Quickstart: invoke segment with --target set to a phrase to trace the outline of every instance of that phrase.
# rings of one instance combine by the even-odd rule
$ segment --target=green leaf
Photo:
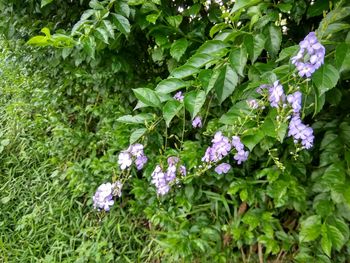
[[[45,27],[43,28],[42,28],[40,32],[44,33],[47,38],[51,38],[51,36],[49,28]]]
[[[202,107],[206,99],[206,95],[204,91],[200,90],[198,91],[194,91],[188,92],[185,96],[184,101],[186,109],[190,112],[191,116],[191,119],[194,119],[197,115]]]
[[[327,256],[330,257],[331,257],[332,242],[330,238],[328,236],[326,231],[324,232],[322,232],[321,245],[322,249]]]
[[[265,47],[266,49],[270,54],[273,58],[276,57],[280,49],[282,38],[282,33],[281,28],[274,25],[275,24],[271,24],[265,28],[264,33],[265,31],[266,40]]]
[[[172,119],[176,116],[183,106],[183,104],[176,100],[171,100],[167,101],[163,108],[163,116],[167,126],[169,127],[169,125]]]
[[[146,16],[146,20],[151,23],[154,24],[155,24],[157,20],[161,13],[162,12],[159,12],[155,14],[150,14]]]
[[[197,54],[197,53],[191,57],[186,63],[185,65],[192,66],[197,68],[201,68],[202,67],[214,59],[211,55],[207,54]]]
[[[183,17],[180,15],[176,15],[178,16],[172,16],[166,17],[166,19],[171,26],[177,28],[179,27],[182,21]]]
[[[145,128],[142,128],[138,129],[132,132],[132,134],[130,136],[129,143],[132,144],[136,142],[138,140],[146,133],[147,129]]]
[[[234,71],[230,65],[227,65],[222,68],[218,77],[214,85],[217,96],[219,103],[221,103],[232,94],[238,82],[238,76],[236,72]]]
[[[264,138],[264,134],[261,129],[255,130],[257,129],[251,129],[250,131],[244,134],[242,138],[241,138],[244,145],[251,151],[252,151],[255,146]]]
[[[339,78],[339,73],[336,68],[329,64],[325,64],[315,72],[312,76],[312,80],[316,87],[318,91],[318,95],[320,96],[322,95],[329,90],[336,86],[337,83]]]
[[[35,36],[31,38],[26,42],[26,44],[40,46],[44,46],[48,45],[48,38],[45,36]]]
[[[104,20],[102,21],[106,31],[108,34],[110,38],[114,39],[115,37],[114,31],[114,27],[113,26],[109,20]]]
[[[117,121],[122,123],[133,124],[143,124],[147,121],[149,121],[153,119],[153,115],[149,113],[140,113],[142,114],[133,115],[135,116],[129,115],[125,115],[118,118]]]
[[[206,41],[201,47],[199,47],[196,53],[199,54],[199,53],[206,54],[210,55],[214,57],[221,57],[225,55],[228,51],[227,47],[229,46],[223,42],[219,40],[208,40],[210,41]]]
[[[260,0],[237,0],[237,2],[236,0],[233,8],[230,13],[232,14],[243,8],[248,8],[246,7],[252,6],[257,4],[262,1]]]
[[[229,24],[224,22],[223,23],[219,23],[214,25],[210,30],[209,35],[212,39],[214,35],[218,32],[230,26],[229,25]]]
[[[245,46],[242,46],[242,47],[234,49],[231,52],[229,58],[230,63],[233,69],[235,69],[237,73],[241,76],[245,76],[243,72],[247,62],[247,58],[248,54],[246,49]]]
[[[186,82],[176,78],[170,78],[163,80],[160,82],[158,84],[155,90],[159,93],[167,94],[182,88],[185,87],[186,87]]]
[[[253,64],[260,55],[264,48],[266,40],[265,36],[262,34],[255,34],[253,40],[253,50],[252,54],[253,54],[251,58]]]
[[[338,45],[336,49],[335,57],[337,69],[339,70],[339,73],[345,72],[350,70],[350,44],[348,43],[342,43]]]
[[[199,71],[199,69],[195,67],[191,66],[185,64],[177,68],[171,72],[171,76],[175,78],[183,78],[188,77],[192,75],[193,75]]]
[[[161,102],[157,94],[152,90],[148,88],[140,88],[136,89],[133,89],[133,91],[137,99],[138,99],[143,103],[149,106],[154,107],[159,107],[161,106]]]
[[[42,8],[47,5],[51,3],[52,2],[54,1],[52,0],[41,0],[41,8]]]
[[[125,35],[128,35],[130,32],[130,24],[128,20],[128,19],[123,16],[119,14],[112,13],[114,19],[114,23],[118,30]]]
[[[340,251],[343,246],[346,242],[347,241],[340,230],[334,226],[332,225],[328,225],[324,224],[322,227],[322,233],[321,246],[323,250],[328,257],[331,257],[331,253],[332,247],[336,248],[337,251]]]
[[[108,39],[109,39],[107,31],[104,28],[100,27],[96,29],[96,37],[97,37],[101,40],[107,44],[109,44]]]
[[[236,125],[234,124],[241,122],[239,121],[243,121],[246,116],[250,116],[252,113],[252,111],[246,101],[240,101],[232,106],[228,112],[226,114],[222,115],[218,122],[229,125]]]
[[[184,38],[182,38],[175,41],[174,42],[171,46],[170,53],[172,57],[179,61],[181,57],[182,57],[186,50],[188,46],[188,41]]]
[[[298,51],[300,47],[298,46],[300,45],[293,45],[295,46],[291,46],[284,49],[280,52],[279,57],[276,61],[277,62],[283,61],[285,59],[290,57]]]
[[[308,9],[307,10],[307,15],[309,18],[312,17],[318,16],[323,14],[323,12],[329,10],[329,3],[330,2],[326,1],[318,0],[320,1],[315,1],[313,5],[310,5]]]
[[[307,218],[307,219],[301,222],[301,227],[299,236],[300,240],[300,242],[309,242],[315,240],[320,235],[321,231],[321,220],[320,216],[316,215],[314,215]]]

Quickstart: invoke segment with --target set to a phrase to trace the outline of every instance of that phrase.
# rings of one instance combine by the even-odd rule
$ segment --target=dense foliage
[[[1,58],[1,174],[1,222],[0,252],[5,261],[152,262],[205,262],[211,260],[218,262],[294,261],[299,262],[347,262],[350,258],[350,241],[349,237],[350,205],[349,173],[350,157],[349,81],[350,75],[350,6],[346,1],[266,0],[209,1],[143,0],[68,1],[58,0],[0,0],[3,15],[0,19],[3,52]]]

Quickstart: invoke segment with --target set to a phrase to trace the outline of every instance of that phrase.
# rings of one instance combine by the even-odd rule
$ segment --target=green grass
[[[4,52],[0,57],[0,208],[0,262],[152,262],[157,256],[156,244],[147,231],[147,221],[137,214],[131,215],[123,198],[118,200],[110,213],[101,213],[93,210],[91,198],[98,184],[110,176],[109,172],[116,164],[112,152],[98,157],[95,153],[88,154],[84,150],[89,143],[98,143],[98,135],[82,131],[80,127],[71,127],[60,118],[60,114],[50,107],[50,97],[45,97],[45,79],[39,74],[29,75],[22,64],[9,63]],[[71,151],[73,137],[77,134],[86,140],[76,142],[75,151]]]

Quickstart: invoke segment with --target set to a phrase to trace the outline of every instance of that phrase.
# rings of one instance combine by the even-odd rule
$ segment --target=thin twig
[[[262,250],[262,246],[261,243],[258,243],[258,249],[259,263],[264,263]]]

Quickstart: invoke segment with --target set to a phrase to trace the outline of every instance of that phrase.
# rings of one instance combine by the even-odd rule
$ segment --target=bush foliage
[[[350,7],[348,1],[266,0],[209,1],[199,0],[108,0],[102,1],[24,0],[0,1],[3,14],[0,20],[3,51],[1,55],[1,131],[0,135],[1,180],[1,222],[0,251],[4,261],[57,262],[208,262],[348,262],[350,258],[349,222],[350,218],[350,121],[349,117],[350,41]],[[108,212],[95,210],[92,197],[100,184],[119,181],[123,183],[121,197],[113,197],[114,204]],[[130,156],[126,149],[141,144],[148,161],[141,170],[132,165],[120,166],[123,162],[120,152]],[[164,179],[171,167],[176,167],[171,180]],[[305,48],[306,40],[312,42],[313,47]],[[240,138],[241,144],[231,141]]]

